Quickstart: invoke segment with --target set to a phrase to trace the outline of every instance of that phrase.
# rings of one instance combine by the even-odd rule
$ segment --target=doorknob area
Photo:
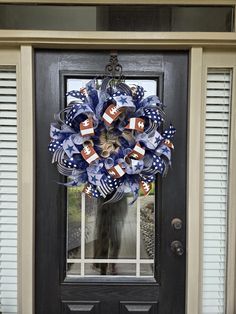
[[[171,245],[171,249],[174,254],[178,256],[182,256],[184,253],[184,249],[183,244],[179,241],[176,240],[172,242]]]
[[[179,230],[182,229],[182,220],[178,218],[173,218],[171,222],[171,224],[175,230]]]

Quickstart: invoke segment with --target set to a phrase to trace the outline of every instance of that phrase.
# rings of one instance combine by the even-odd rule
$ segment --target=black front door
[[[109,51],[71,51],[37,50],[35,54],[36,106],[36,239],[35,265],[36,314],[92,313],[101,314],[149,313],[156,314],[185,314],[185,226],[186,196],[186,145],[188,53],[184,51],[177,52],[159,51],[146,52],[128,51],[118,51],[118,58],[127,82],[144,86],[147,95],[155,93],[160,97],[166,107],[166,124],[172,122],[177,130],[174,140],[175,149],[173,155],[171,168],[166,178],[158,180],[158,186],[146,197],[140,196],[138,201],[132,206],[127,205],[129,196],[122,201],[102,210],[98,203],[86,197],[79,188],[66,188],[58,183],[64,179],[57,173],[56,167],[51,164],[51,156],[47,149],[49,138],[49,127],[55,113],[66,106],[65,93],[72,89],[78,89],[92,78],[103,73],[110,56]]]

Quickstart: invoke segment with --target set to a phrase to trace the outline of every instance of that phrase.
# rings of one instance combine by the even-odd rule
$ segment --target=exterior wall
[[[189,113],[188,148],[188,189],[187,193],[188,201],[188,214],[187,249],[188,253],[187,260],[187,313],[200,313],[200,292],[201,242],[202,182],[201,173],[196,174],[196,167],[202,170],[202,144],[203,120],[203,111],[205,103],[204,93],[205,89],[205,70],[207,66],[226,66],[221,60],[228,60],[227,66],[234,66],[234,53],[227,54],[227,52],[221,51],[205,51],[201,48],[191,48],[190,74],[189,79],[190,84],[189,97],[189,102],[190,108]],[[23,181],[21,187],[20,204],[24,209],[21,213],[21,232],[20,236],[22,265],[19,291],[21,291],[21,305],[22,313],[33,313],[33,294],[34,278],[33,274],[34,222],[34,182],[33,163],[34,159],[33,140],[34,128],[33,119],[34,105],[33,101],[32,58],[32,46],[21,46],[21,100],[20,98],[21,109],[20,118],[28,122],[22,124],[21,148],[20,152],[21,164],[20,172]],[[234,249],[230,249],[231,253],[229,266],[230,278],[228,291],[234,291],[234,276],[232,276],[235,260],[234,255]],[[234,307],[234,296],[232,292],[228,294],[228,308]],[[234,226],[231,226],[230,246],[235,247]],[[235,188],[235,182],[231,182],[231,189]],[[231,210],[229,215],[234,215],[233,210]],[[235,201],[232,199],[231,209]],[[191,180],[194,174],[195,181]],[[233,147],[235,147],[235,142],[233,142]],[[191,145],[194,141],[195,145]],[[227,313],[234,313],[230,311]]]
[[[206,67],[231,67],[233,71],[233,79],[235,80],[236,53],[235,49],[236,43],[236,33],[217,34],[211,33],[118,33],[73,32],[21,31],[0,31],[0,65],[17,65],[18,90],[19,154],[19,235],[18,243],[19,249],[18,261],[19,265],[18,283],[19,297],[19,314],[34,314],[34,187],[35,183],[34,172],[34,107],[33,52],[34,47],[89,49],[105,48],[110,49],[118,48],[123,49],[181,49],[185,48],[190,50],[189,97],[188,150],[188,180],[187,203],[188,208],[187,251],[187,272],[186,313],[191,314],[200,314],[201,257],[202,251],[201,245],[202,199],[202,178],[200,171],[196,175],[196,168],[202,169],[203,149],[202,145],[206,79]],[[236,156],[236,113],[235,109],[236,89],[234,83],[233,90],[231,145],[230,184],[229,240],[228,277],[227,314],[235,313],[235,244],[236,240],[235,227],[235,215],[236,197],[234,192],[236,185],[236,167],[232,162]],[[187,3],[187,1],[173,1],[173,3]],[[219,3],[216,1],[208,1],[209,3]],[[225,1],[225,3],[234,3],[234,1]],[[191,180],[194,174],[195,181]],[[196,1],[199,5],[202,1]]]

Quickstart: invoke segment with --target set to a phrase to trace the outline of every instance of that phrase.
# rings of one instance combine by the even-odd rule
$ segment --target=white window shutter
[[[16,98],[16,72],[14,68],[0,68],[0,313],[4,314],[17,313],[17,121]]]
[[[204,191],[203,224],[203,253],[202,272],[203,276],[202,281],[202,314],[225,314],[226,276],[227,252],[227,217],[228,205],[227,201],[228,195],[228,176],[229,154],[230,113],[231,95],[231,73],[230,69],[208,69],[207,82],[207,92],[205,118],[205,135],[204,142],[205,146],[204,167]]]

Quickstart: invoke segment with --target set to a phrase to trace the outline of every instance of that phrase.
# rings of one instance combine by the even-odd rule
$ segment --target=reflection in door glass
[[[155,231],[155,203],[154,186],[153,189],[149,195],[145,197],[144,196],[140,196],[140,232],[141,230],[140,239],[140,257],[143,259],[154,259],[154,253]]]
[[[135,204],[128,207],[128,203],[133,199],[131,197],[127,197],[116,203],[111,205],[103,205],[100,200],[91,200],[97,205],[92,207],[93,209],[92,215],[88,215],[86,209],[86,219],[85,223],[86,229],[90,231],[90,233],[86,239],[85,244],[85,258],[104,259],[135,259],[136,255],[136,208]],[[87,200],[86,205],[87,207]]]
[[[67,246],[68,254],[68,258],[71,259],[80,259],[81,257],[81,249],[80,251],[81,243],[81,192],[79,188],[75,187],[71,187],[71,188],[67,190],[67,209],[68,233]]]
[[[132,199],[132,195],[128,195],[117,203],[102,205],[102,199],[90,198],[83,193],[81,187],[72,187],[67,189],[67,277],[105,276],[152,277],[153,275],[155,236],[155,189],[153,185],[153,188],[149,195],[144,197],[141,192],[137,201],[133,205],[129,205]],[[146,91],[145,96],[156,94],[157,88],[157,80],[150,80],[138,79],[136,80],[125,80],[129,84],[135,84],[143,86]],[[74,90],[78,90],[85,86],[89,79],[74,79],[67,79],[67,91]],[[68,97],[67,102],[69,103],[72,99]]]
[[[153,274],[153,269],[154,265],[149,263],[145,264],[141,264],[140,267],[140,275],[143,276],[152,276]]]

